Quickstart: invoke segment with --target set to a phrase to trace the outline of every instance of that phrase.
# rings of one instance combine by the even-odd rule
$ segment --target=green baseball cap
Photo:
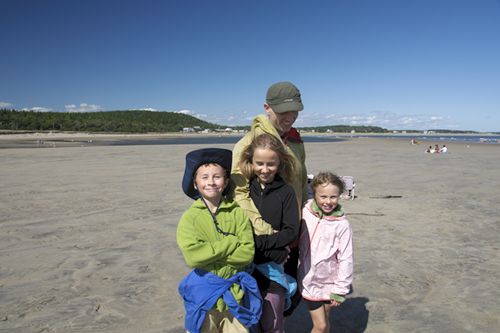
[[[279,82],[270,86],[267,92],[266,99],[266,103],[271,107],[274,112],[278,113],[282,113],[292,111],[302,111],[304,107],[303,106],[299,89],[295,85],[290,82]]]

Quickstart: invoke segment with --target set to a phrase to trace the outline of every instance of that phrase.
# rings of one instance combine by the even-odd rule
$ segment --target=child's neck
[[[212,213],[216,213],[217,210],[221,201],[222,197],[214,198],[207,198],[203,197],[203,199],[207,207]]]
[[[260,186],[261,189],[263,189],[270,184],[277,178],[275,177],[274,177],[267,183],[265,183],[261,181],[261,180],[257,178],[257,181]]]
[[[320,217],[327,216],[336,216],[338,217],[343,215],[343,211],[342,210],[341,205],[337,205],[331,212],[325,213],[317,204],[316,200],[313,200],[312,204],[312,208]]]

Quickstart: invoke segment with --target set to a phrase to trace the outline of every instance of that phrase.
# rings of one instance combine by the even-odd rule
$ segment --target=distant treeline
[[[389,133],[390,131],[386,129],[380,127],[372,126],[360,126],[338,125],[330,125],[332,126],[310,127],[300,127],[301,132],[302,131],[322,133],[332,132],[341,133],[350,133],[354,131],[356,133]]]
[[[178,132],[187,127],[196,127],[213,130],[221,126],[209,123],[194,117],[179,113],[171,112],[135,111],[116,111],[77,113],[61,112],[39,112],[10,110],[2,109],[0,112],[0,129],[7,130],[55,131],[79,131],[102,132],[120,132],[135,133],[158,132]]]
[[[21,111],[6,109],[0,109],[0,129],[16,131],[71,131],[106,132],[138,133],[157,132],[179,132],[186,128],[192,128],[196,130],[219,130],[230,126],[209,123],[188,115],[174,112],[158,112],[139,110],[91,112],[82,113],[60,112],[43,112]],[[383,128],[374,126],[364,126],[330,125],[332,126],[300,127],[301,131],[321,133],[333,132],[338,133],[390,133],[394,132]],[[427,131],[429,132],[455,134],[474,134],[480,132],[437,129]],[[249,130],[251,126],[231,126],[233,130]],[[406,133],[422,133],[422,131],[410,130],[405,130]]]
[[[21,111],[2,109],[0,113],[0,129],[4,130],[51,131],[73,131],[141,133],[152,132],[178,132],[186,128],[195,128],[201,130],[205,129],[214,130],[228,127],[228,126],[209,123],[188,115],[172,112],[157,112],[138,110],[77,113],[61,112],[43,112]],[[334,126],[308,127],[301,127],[300,130],[319,133],[334,132],[342,132],[349,133],[353,131],[357,133],[386,133],[390,131],[379,127],[369,126],[356,126],[336,125]],[[251,126],[235,126],[233,130],[249,130]]]

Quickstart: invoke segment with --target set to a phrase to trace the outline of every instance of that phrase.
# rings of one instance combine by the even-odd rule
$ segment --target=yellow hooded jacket
[[[297,197],[299,210],[301,210],[303,204],[307,199],[307,173],[305,163],[305,150],[303,142],[288,140],[284,142],[270,120],[264,115],[259,115],[253,121],[250,132],[237,142],[233,149],[233,155],[231,177],[236,186],[235,191],[235,200],[244,210],[250,219],[256,235],[268,235],[274,232],[271,226],[262,217],[249,195],[249,181],[241,173],[239,166],[240,156],[245,147],[249,145],[254,138],[264,133],[270,134],[279,139],[285,146],[289,154],[295,157],[296,166],[295,173],[292,178],[294,180],[290,184],[293,188]]]

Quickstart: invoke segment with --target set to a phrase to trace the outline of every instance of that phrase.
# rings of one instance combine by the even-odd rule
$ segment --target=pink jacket
[[[299,240],[300,253],[298,270],[299,278],[299,287],[304,298],[313,301],[323,301],[330,300],[330,294],[344,295],[348,294],[353,277],[353,262],[352,229],[345,215],[339,217],[331,216],[325,216],[321,218],[311,209],[313,198],[306,203],[303,209],[303,224]]]

